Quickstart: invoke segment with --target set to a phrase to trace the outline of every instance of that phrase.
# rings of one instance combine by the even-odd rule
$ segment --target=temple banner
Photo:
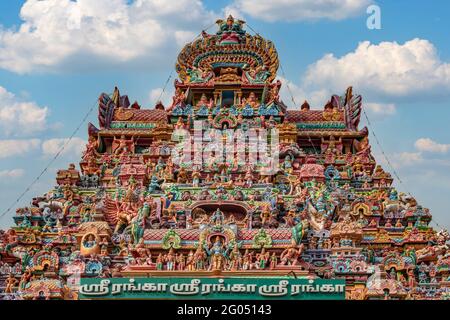
[[[248,299],[255,300],[271,299],[292,300],[345,300],[345,280],[337,279],[328,280],[322,279],[309,279],[273,278],[182,278],[157,277],[159,278],[111,278],[107,279],[91,278],[81,278],[79,293],[79,299],[175,299],[179,298],[190,299],[203,299],[201,298],[228,300]]]

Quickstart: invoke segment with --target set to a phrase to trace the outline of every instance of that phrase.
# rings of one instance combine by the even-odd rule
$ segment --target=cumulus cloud
[[[25,170],[21,169],[13,169],[11,170],[6,170],[0,171],[0,177],[1,179],[10,178],[17,178],[21,177],[25,174]]]
[[[361,42],[355,50],[341,57],[337,57],[330,53],[308,67],[303,82],[304,89],[309,92],[313,92],[319,88],[327,87],[331,90],[342,90],[342,86],[352,85],[366,95],[383,99],[390,99],[433,94],[450,93],[450,64],[440,60],[433,44],[427,40],[417,38],[401,44],[394,42],[382,42],[378,44],[372,44],[368,41]]]
[[[47,117],[49,114],[49,109],[46,107],[40,107],[34,102],[22,101],[12,93],[7,91],[6,89],[0,86],[0,130],[6,135],[22,136],[32,134],[47,129]]]
[[[450,63],[443,61],[438,57],[437,50],[433,44],[427,40],[421,39],[414,39],[401,44],[394,42],[382,42],[378,44],[372,44],[367,41],[360,43],[355,50],[339,57],[329,53],[307,67],[299,82],[295,82],[279,77],[283,84],[280,94],[289,107],[293,106],[291,94],[294,96],[296,108],[305,100],[309,102],[312,108],[321,109],[330,98],[332,94],[342,95],[348,86],[353,86],[353,90],[363,96],[363,106],[372,120],[378,120],[394,115],[397,111],[396,103],[414,100],[414,101],[425,100],[429,102],[438,98],[450,96]]]
[[[408,166],[424,165],[434,167],[441,166],[450,167],[450,161],[441,157],[432,154],[444,154],[450,151],[450,144],[442,144],[435,141],[429,138],[420,138],[415,141],[414,146],[417,151],[397,153],[393,154],[393,163],[394,167],[399,168],[403,167]]]
[[[229,10],[234,10],[234,12],[241,12],[255,18],[264,20],[269,22],[282,21],[297,21],[325,19],[332,20],[341,20],[364,13],[366,8],[373,1],[367,0],[323,0],[319,1],[315,0],[285,0],[281,1],[265,0],[237,0],[230,6]]]
[[[86,141],[78,137],[74,137],[69,143],[67,138],[57,138],[46,140],[42,143],[42,152],[44,156],[53,156],[57,154],[63,145],[65,146],[63,152],[62,150],[61,155],[69,155],[72,157],[80,157],[85,147]]]
[[[162,1],[158,0],[95,0],[27,0],[21,8],[20,15],[23,22],[18,29],[0,29],[0,67],[18,73],[24,73],[36,71],[59,71],[68,69],[77,70],[81,65],[90,69],[104,65],[115,65],[140,59],[150,65],[156,66],[162,58],[166,60],[168,49],[183,44],[204,28],[203,21],[215,21],[215,14],[205,9],[201,1],[195,0]]]
[[[419,138],[415,143],[415,148],[420,151],[427,152],[441,153],[445,153],[449,151],[450,149],[450,144],[441,144],[432,140],[433,139],[427,138]]]
[[[5,158],[23,155],[31,151],[38,149],[40,146],[41,141],[38,139],[31,139],[27,140],[0,140],[0,159]]]

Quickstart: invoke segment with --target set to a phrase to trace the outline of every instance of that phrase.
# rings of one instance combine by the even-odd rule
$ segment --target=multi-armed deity
[[[450,295],[450,252],[447,244],[450,237],[446,231],[437,232],[429,226],[431,213],[410,196],[395,190],[392,177],[377,164],[371,153],[367,128],[359,129],[362,100],[349,89],[341,96],[335,95],[319,109],[312,109],[306,101],[300,106],[285,106],[279,95],[281,82],[275,80],[279,63],[274,44],[258,35],[251,35],[244,30],[245,22],[231,17],[217,21],[219,29],[215,34],[202,33],[202,37],[186,45],[179,54],[176,65],[178,76],[171,105],[165,107],[159,101],[153,109],[143,109],[136,103],[132,104],[116,87],[113,97],[103,93],[99,98],[98,126],[88,125],[89,140],[78,170],[73,164],[57,173],[55,188],[40,197],[33,198],[29,206],[17,209],[13,227],[0,233],[0,282],[6,297],[30,299],[74,299],[77,295],[76,277],[138,277],[144,275],[178,277],[285,277],[289,274],[310,279],[345,279],[347,299],[447,299]],[[276,141],[276,148],[262,155],[253,150],[270,150]],[[217,148],[232,144],[236,147],[231,150]],[[200,125],[200,141],[193,132]]]

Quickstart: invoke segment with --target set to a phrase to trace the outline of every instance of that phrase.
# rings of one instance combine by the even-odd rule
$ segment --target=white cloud
[[[363,106],[367,112],[368,116],[370,120],[382,120],[387,118],[395,114],[396,112],[396,105],[392,103],[376,103],[366,102],[368,103],[363,103]]]
[[[0,177],[1,179],[10,178],[17,178],[21,177],[25,174],[25,170],[21,169],[13,169],[11,170],[6,170],[0,171]]]
[[[432,170],[436,169],[438,167],[450,167],[450,162],[448,159],[444,159],[437,157],[426,157],[425,152],[434,153],[439,153],[443,154],[450,151],[450,144],[441,144],[436,142],[429,138],[419,138],[414,145],[417,152],[408,152],[396,153],[392,155],[393,159],[393,166],[396,168],[402,168],[408,166],[414,167],[415,166],[420,165],[420,167],[427,166]]]
[[[366,109],[367,109],[374,114],[382,116],[387,115],[391,115],[395,114],[396,110],[396,108],[395,104],[391,104],[371,103],[366,103],[365,105]]]
[[[23,22],[18,29],[0,30],[0,67],[18,73],[26,73],[36,71],[47,71],[76,70],[81,66],[92,68],[108,65],[109,66],[140,59],[150,65],[157,66],[161,60],[167,61],[168,48],[181,45],[203,28],[205,21],[215,21],[215,14],[205,9],[201,1],[195,0],[162,1],[158,0],[137,0],[133,1],[123,0],[27,0],[21,8],[20,15]]]
[[[9,92],[4,88],[0,86],[0,130],[6,135],[22,136],[45,130],[47,126],[46,120],[50,110],[46,107],[39,107],[35,102],[30,102],[22,101],[12,93]]]
[[[416,38],[401,44],[394,42],[382,42],[378,44],[372,44],[368,41],[360,43],[356,50],[341,57],[336,57],[330,53],[308,67],[302,86],[305,91],[310,92],[325,87],[332,91],[337,90],[342,91],[342,87],[352,85],[360,92],[371,97],[387,99],[436,94],[450,94],[450,64],[440,60],[436,49],[432,43],[426,40]]]
[[[161,100],[166,109],[169,107],[172,101],[172,98],[174,94],[174,89],[171,87],[166,89],[163,93],[163,88],[155,88],[150,91],[149,96],[150,104],[152,108],[158,101],[159,100]]]
[[[47,140],[42,143],[42,151],[45,156],[53,156],[57,154],[63,145],[65,145],[64,149],[61,153],[61,155],[69,155],[75,157],[80,157],[85,147],[86,141],[78,137],[75,137],[66,145],[68,138],[56,138]]]
[[[296,109],[306,99],[313,109],[321,109],[330,98],[332,94],[343,94],[347,86],[353,86],[353,91],[363,96],[363,106],[372,119],[382,119],[394,115],[396,111],[396,102],[404,102],[413,99],[417,101],[421,99],[429,101],[433,98],[437,98],[450,95],[450,63],[441,61],[433,44],[427,40],[419,39],[414,39],[401,44],[394,42],[382,42],[378,44],[372,44],[367,41],[360,43],[355,50],[340,57],[337,57],[330,53],[309,66],[298,84],[283,78],[277,77],[284,83],[280,94],[288,106],[292,106],[291,92],[296,102]]]
[[[234,9],[234,12],[242,12],[252,17],[264,20],[269,22],[282,21],[296,21],[324,19],[335,20],[341,20],[364,13],[366,8],[373,1],[367,0],[323,0],[319,1],[315,0],[284,0],[280,1],[266,0],[236,0],[230,7]]]
[[[436,142],[429,138],[420,138],[415,142],[415,146],[417,150],[425,152],[445,153],[449,151],[450,149],[450,144],[441,144]]]
[[[325,89],[317,90],[313,92],[307,92],[304,88],[285,78],[278,76],[276,80],[280,80],[282,84],[280,92],[280,95],[284,103],[291,108],[298,109],[301,104],[306,100],[307,100],[310,105],[312,109],[322,109],[329,98],[330,100],[331,93]]]
[[[23,155],[38,148],[39,148],[41,140],[37,139],[30,139],[28,140],[0,140],[0,159],[5,158]]]
[[[394,167],[398,167],[415,165],[423,162],[424,160],[422,156],[421,152],[401,152],[403,153],[394,154]]]

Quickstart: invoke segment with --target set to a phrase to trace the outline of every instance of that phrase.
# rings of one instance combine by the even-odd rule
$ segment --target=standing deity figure
[[[192,250],[190,250],[187,256],[186,260],[186,264],[185,269],[188,271],[194,271],[195,269],[195,256]]]
[[[223,224],[225,219],[223,212],[218,208],[217,209],[211,217],[210,219],[210,223],[215,224],[213,225],[219,226]]]
[[[256,264],[258,269],[265,269],[269,260],[270,256],[270,254],[268,251],[266,254],[265,249],[266,248],[262,248],[261,253],[257,254],[256,257],[257,264]]]
[[[156,269],[159,270],[163,270],[163,266],[164,260],[162,253],[160,253],[157,258],[156,261]]]
[[[199,244],[194,255],[194,266],[195,270],[204,270],[205,268],[205,264],[206,254],[201,245],[202,244]]]
[[[165,256],[166,268],[167,270],[171,271],[175,270],[176,262],[176,258],[175,254],[172,247],[171,249],[170,247],[169,253]]]
[[[253,267],[253,252],[250,253],[248,249],[247,248],[244,254],[243,259],[242,269],[245,270],[251,270]]]
[[[278,259],[275,252],[273,252],[270,258],[270,270],[272,270],[276,268]]]
[[[185,270],[186,265],[186,261],[185,257],[183,253],[181,253],[176,256],[177,267],[177,271],[178,270],[182,271]]]
[[[210,249],[205,242],[204,247],[204,248],[207,253],[210,257],[210,261],[209,270],[223,270],[225,266],[225,260],[227,256],[227,251],[229,250],[225,248],[220,236],[216,236],[214,243],[210,246],[212,247]]]
[[[237,241],[234,245],[233,249],[230,253],[230,262],[228,266],[228,270],[233,271],[240,270],[242,266],[242,256],[240,250],[239,252],[239,247],[237,243]]]

